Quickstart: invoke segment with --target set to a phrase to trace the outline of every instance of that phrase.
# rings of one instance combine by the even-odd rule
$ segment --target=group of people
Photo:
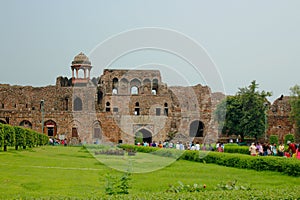
[[[204,144],[206,143],[201,144],[198,142],[195,143],[191,142],[184,143],[180,142],[174,142],[176,143],[165,141],[166,142],[161,142],[161,141],[157,143],[154,141],[150,143],[146,142],[138,143],[136,144],[139,146],[146,146],[164,148],[173,148],[179,150],[196,150],[211,151],[218,150],[216,151],[223,152],[224,150],[224,144],[222,143],[217,143],[215,148],[210,144]]]
[[[49,144],[53,146],[55,145],[59,145],[60,144],[64,146],[67,146],[67,139],[66,138],[62,140],[61,140],[54,138],[49,138]]]
[[[288,147],[286,149],[283,143],[279,143],[278,148],[276,144],[264,143],[263,144],[258,142],[256,143],[252,143],[250,147],[249,146],[249,151],[252,156],[277,156],[294,157],[298,159],[300,159],[300,145],[289,141],[287,141],[287,143]],[[224,152],[224,144],[222,143],[217,143],[215,147],[210,144],[204,144],[206,143],[200,144],[199,142],[195,143],[191,142],[184,143],[180,142],[167,142],[169,141],[162,142],[158,142],[158,143],[154,141],[149,143],[147,142],[137,143],[138,146],[146,146],[164,148],[173,148],[179,150],[192,150],[213,151]]]
[[[287,141],[288,148],[286,149],[283,143],[280,143],[278,147],[277,146],[274,142],[274,144],[264,143],[265,144],[257,143],[252,143],[250,147],[249,146],[249,151],[252,156],[260,155],[261,156],[277,156],[294,157],[298,159],[300,159],[300,147],[299,143],[298,145],[289,141]]]

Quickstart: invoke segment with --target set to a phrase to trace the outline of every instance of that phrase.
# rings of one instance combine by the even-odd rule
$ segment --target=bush
[[[231,167],[247,169],[253,169],[259,171],[263,171],[267,170],[281,172],[288,175],[293,176],[300,177],[300,162],[295,159],[289,159],[282,157],[275,157],[263,156],[265,157],[258,156],[254,157],[245,155],[231,154],[215,152],[210,152],[204,157],[200,156],[201,152],[195,151],[186,151],[181,157],[181,159],[209,163],[213,163],[224,166]]]
[[[13,127],[9,125],[5,124],[4,123],[2,127],[3,141],[3,150],[6,151],[7,151],[7,146],[14,146],[15,144],[15,131]]]
[[[227,143],[224,147],[224,152],[229,153],[236,153],[245,154],[249,155],[249,147],[247,146],[242,146],[234,145],[230,144],[229,146]]]
[[[26,138],[27,136],[26,143],[26,147],[27,145],[30,149],[31,148],[35,146],[35,140],[33,132],[28,129],[25,129],[26,133]]]
[[[3,147],[4,145],[4,133],[3,128],[4,124],[0,123],[0,147]]]
[[[110,174],[106,174],[106,180],[105,189],[105,193],[109,195],[124,194],[129,194],[129,191],[130,187],[129,182],[131,179],[131,174],[127,172],[126,172],[119,178]]]
[[[21,146],[25,149],[26,147],[26,132],[23,128],[19,127],[15,126],[17,127],[14,127],[15,131],[16,141],[15,145],[15,149],[18,150],[18,147]]]
[[[118,147],[123,149],[127,151],[134,151],[138,152],[149,153],[159,150],[161,148],[156,147],[152,147],[146,146],[148,147],[142,146],[131,145],[125,144],[121,144],[119,145],[118,146]]]
[[[288,141],[294,142],[295,140],[295,138],[293,134],[288,134],[286,135],[285,136],[284,143],[286,146],[287,142]]]
[[[270,144],[274,145],[273,144],[275,143],[277,147],[278,145],[278,136],[276,135],[270,135],[270,139],[269,140]]]

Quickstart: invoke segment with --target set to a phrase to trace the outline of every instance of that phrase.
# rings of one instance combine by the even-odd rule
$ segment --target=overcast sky
[[[205,51],[211,59],[224,83],[224,91],[228,94],[235,94],[239,88],[249,85],[252,80],[257,80],[261,90],[272,91],[274,96],[269,100],[274,100],[282,94],[289,95],[289,88],[300,83],[300,58],[299,54],[300,42],[300,0],[253,0],[245,1],[241,0],[231,1],[227,0],[193,1],[168,1],[154,0],[148,1],[134,0],[109,0],[105,1],[59,0],[46,1],[32,0],[23,1],[7,0],[2,0],[0,8],[0,48],[1,62],[0,83],[39,86],[54,85],[57,76],[71,76],[70,65],[75,55],[82,51],[92,57],[95,48],[109,38],[122,32],[145,27],[156,27],[174,31],[187,36],[198,43]],[[191,83],[195,83],[195,77],[188,73],[189,69],[188,64],[179,57],[168,53],[148,50],[124,56],[111,64],[110,68],[130,68],[154,63],[158,66],[163,66],[167,69],[180,68],[187,72],[184,79],[194,79]],[[99,76],[105,66],[97,66],[91,57],[93,68],[92,75]],[[163,79],[170,85],[174,85],[180,79],[169,77],[163,74]],[[205,76],[199,79],[199,84],[206,84]]]

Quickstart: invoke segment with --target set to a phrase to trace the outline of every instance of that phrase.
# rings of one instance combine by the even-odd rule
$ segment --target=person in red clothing
[[[300,160],[300,144],[298,144],[298,147],[296,151],[296,158]]]
[[[290,153],[291,158],[293,155],[294,154],[296,153],[296,145],[295,144],[290,142],[291,141],[287,141],[287,143],[288,147],[287,152],[291,152]]]

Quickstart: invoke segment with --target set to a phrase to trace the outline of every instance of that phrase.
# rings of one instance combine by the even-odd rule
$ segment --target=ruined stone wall
[[[175,121],[176,126],[178,133],[182,134],[190,141],[197,141],[201,142],[205,141],[205,138],[208,138],[211,133],[210,127],[211,113],[212,113],[211,106],[212,105],[211,98],[211,93],[210,89],[206,86],[197,85],[192,87],[184,87],[174,86],[170,87],[171,92],[172,90],[173,95],[172,99],[176,100],[173,103],[174,108],[174,112],[173,121]],[[203,137],[199,138],[190,138],[190,125],[195,121],[200,121],[204,124]],[[181,141],[184,142],[189,142],[187,141]]]
[[[279,140],[282,141],[284,140],[284,136],[291,133],[294,134],[295,132],[295,125],[290,121],[289,114],[291,110],[291,107],[289,102],[290,98],[289,97],[281,96],[280,98],[276,99],[272,105],[269,108],[267,113],[268,113],[267,121],[268,125],[267,130],[267,138],[271,135],[278,135]]]
[[[121,140],[126,143],[134,143],[135,133],[142,129],[145,129],[152,133],[152,141],[164,141],[170,128],[172,112],[171,108],[172,102],[168,90],[165,84],[161,83],[161,77],[159,71],[155,70],[105,70],[99,81],[100,85],[98,89],[102,94],[99,110],[102,114],[102,127],[103,135],[108,136],[112,141]],[[137,86],[138,90],[136,94],[132,94],[131,87]],[[153,87],[156,91],[154,94],[152,91]],[[116,92],[112,90],[116,88]]]
[[[214,119],[213,113],[219,103],[226,97],[222,93],[211,93],[210,87],[198,85],[190,87],[168,86],[162,82],[160,73],[156,70],[104,70],[104,74],[100,77],[97,88],[94,82],[81,87],[73,87],[69,78],[58,77],[55,86],[38,87],[24,86],[12,86],[5,84],[0,84],[0,122],[15,125],[27,126],[37,131],[42,131],[42,121],[55,123],[55,137],[62,135],[75,143],[80,141],[84,143],[107,142],[113,142],[134,143],[135,133],[141,130],[148,130],[152,135],[152,140],[157,142],[167,140],[169,133],[173,133],[186,142],[191,140],[209,143],[216,142],[218,135],[218,124]],[[295,129],[289,118],[290,106],[288,97],[280,97],[269,107],[267,120],[268,124],[267,136],[274,134],[279,136],[281,141],[287,133],[294,133]],[[190,130],[191,124],[196,121],[204,123],[203,138],[190,138]],[[138,86],[138,94],[132,94],[131,86]],[[75,128],[79,136],[74,138],[73,132]],[[41,101],[44,100],[44,112],[42,112]],[[45,123],[43,132],[47,135],[47,128]],[[96,136],[96,129],[101,134]],[[119,82],[114,82],[115,77]]]
[[[41,100],[45,101],[44,102],[44,122],[51,120],[55,121],[58,124],[57,129],[57,133],[62,133],[66,132],[68,128],[67,125],[70,121],[72,113],[71,111],[72,107],[72,92],[71,88],[62,88],[54,86],[41,87],[37,88],[26,86],[25,87],[19,86],[10,86],[0,85],[0,103],[2,106],[0,110],[0,118],[10,124],[16,126],[21,124],[21,122],[25,120],[31,123],[34,130],[41,132],[42,128],[42,115]]]

